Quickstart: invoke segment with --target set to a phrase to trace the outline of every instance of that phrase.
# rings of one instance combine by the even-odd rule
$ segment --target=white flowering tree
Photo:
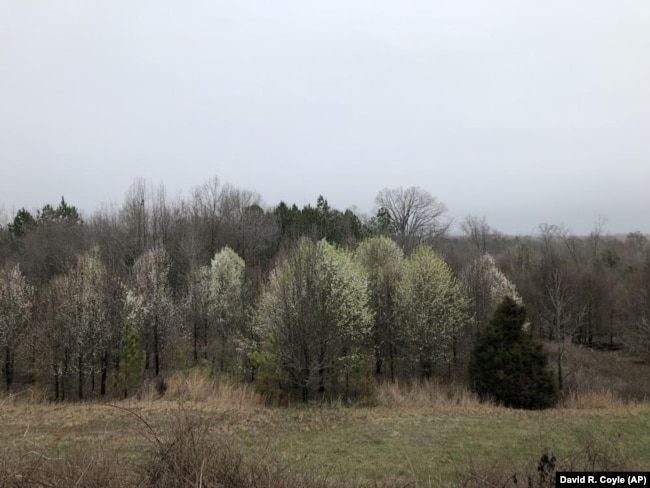
[[[455,354],[458,337],[469,321],[468,308],[468,301],[464,294],[460,285],[454,277],[450,268],[429,246],[420,245],[406,261],[400,282],[397,288],[398,317],[404,344],[404,352],[407,359],[416,361],[422,378],[430,378],[436,366],[450,365]]]
[[[501,302],[508,296],[514,300],[517,304],[522,305],[522,300],[515,286],[498,267],[493,257],[486,252],[474,258],[463,270],[461,279],[470,301],[472,316],[472,328],[471,332],[472,338],[485,327]]]
[[[368,282],[369,304],[374,314],[372,332],[373,346],[375,358],[375,376],[381,376],[384,372],[386,363],[391,380],[394,380],[395,374],[394,367],[396,351],[398,346],[398,330],[396,330],[396,290],[401,274],[404,261],[403,253],[399,246],[391,239],[382,236],[367,239],[359,244],[355,252],[355,258],[367,272]]]
[[[102,393],[105,389],[108,356],[112,343],[112,330],[108,319],[106,270],[99,256],[99,250],[95,248],[89,252],[79,255],[65,274],[53,282],[53,306],[63,323],[49,324],[66,339],[60,351],[53,351],[53,357],[57,363],[65,362],[65,370],[73,366],[77,373],[79,399],[83,398],[87,374],[90,379],[92,392],[94,391],[96,373],[101,371]],[[51,345],[56,345],[60,342],[56,340]],[[49,318],[48,323],[57,319]],[[62,353],[65,357],[61,358]]]
[[[169,275],[171,267],[171,260],[165,249],[161,246],[155,246],[137,258],[133,270],[132,288],[127,295],[127,319],[136,325],[144,338],[146,355],[146,368],[150,367],[151,356],[153,356],[154,373],[158,377],[161,367],[161,358],[163,350],[177,333],[173,326],[175,309],[169,281]]]
[[[211,357],[213,368],[218,361],[220,371],[226,370],[235,359],[237,342],[240,338],[241,324],[243,317],[243,296],[245,263],[230,247],[224,247],[221,251],[217,252],[211,262],[207,275],[208,330],[206,332],[206,354]]]
[[[36,361],[41,372],[51,369],[54,386],[54,400],[65,400],[67,395],[66,387],[70,384],[75,374],[78,397],[83,399],[86,387],[90,384],[91,391],[95,392],[97,375],[99,373],[101,395],[106,392],[108,366],[116,337],[114,328],[109,316],[109,302],[107,272],[96,247],[91,251],[78,255],[65,272],[53,278],[40,290],[38,307],[39,311],[38,320],[39,329],[35,346],[39,352]]]
[[[39,328],[38,339],[39,361],[44,363],[42,369],[51,368],[54,390],[54,400],[61,401],[66,400],[66,386],[74,357],[76,340],[74,329],[71,325],[74,319],[74,312],[73,301],[69,299],[72,294],[72,281],[66,273],[55,277],[47,283],[39,295]]]
[[[347,252],[337,249],[323,240],[319,242],[302,239],[295,250],[284,259],[272,273],[258,303],[257,318],[260,335],[266,339],[266,345],[274,356],[274,360],[284,373],[287,384],[281,386],[301,392],[303,401],[308,401],[315,392],[324,394],[327,389],[334,388],[339,381],[345,381],[345,394],[349,385],[350,375],[363,359],[364,346],[369,338],[372,317],[368,307],[367,282],[364,271]]]
[[[10,268],[4,268],[0,270],[0,348],[4,353],[4,372],[6,387],[10,391],[13,382],[16,350],[24,339],[30,326],[34,290],[22,274],[18,265]]]

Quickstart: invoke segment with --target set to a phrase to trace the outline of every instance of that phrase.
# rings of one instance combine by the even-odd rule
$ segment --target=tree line
[[[164,187],[135,180],[120,207],[107,207],[86,217],[62,198],[58,206],[46,205],[35,213],[21,208],[0,233],[0,346],[3,356],[2,376],[8,390],[36,383],[46,386],[55,400],[80,399],[98,395],[129,395],[145,377],[161,377],[175,369],[201,365],[213,372],[253,382],[269,396],[309,399],[331,396],[364,396],[377,380],[418,379],[436,376],[465,381],[472,349],[505,296],[528,309],[527,334],[550,341],[556,351],[554,369],[559,388],[571,388],[571,371],[566,368],[566,343],[603,348],[624,348],[644,357],[650,356],[650,248],[647,237],[636,231],[624,237],[606,236],[598,224],[589,236],[578,237],[555,225],[541,225],[535,236],[505,236],[492,229],[484,219],[470,216],[461,223],[462,235],[450,235],[445,206],[421,187],[385,189],[378,193],[374,216],[332,208],[324,197],[302,208],[282,202],[268,209],[256,193],[221,184],[216,177],[193,190],[187,198],[170,199]]]

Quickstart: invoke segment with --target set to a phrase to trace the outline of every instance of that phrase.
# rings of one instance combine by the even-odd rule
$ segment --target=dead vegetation
[[[583,431],[577,448],[557,459],[552,451],[540,450],[541,456],[526,463],[473,461],[458,466],[455,479],[424,480],[408,476],[386,477],[380,481],[330,479],[303,471],[297,465],[279,461],[274,455],[248,457],[238,446],[236,439],[222,430],[214,428],[210,416],[180,401],[172,411],[168,411],[163,421],[153,424],[137,409],[120,405],[103,408],[131,419],[139,437],[145,441],[139,455],[128,459],[117,449],[100,436],[91,443],[65,449],[60,446],[53,449],[31,440],[27,432],[0,451],[0,488],[44,487],[130,487],[185,488],[207,487],[258,488],[325,488],[378,487],[389,488],[406,487],[421,488],[437,486],[472,488],[549,488],[553,486],[554,472],[558,470],[627,470],[644,469],[630,460],[619,439],[606,439],[588,431]]]
[[[609,406],[642,402],[650,398],[650,383],[646,380],[650,375],[650,365],[634,357],[626,355],[624,351],[604,351],[567,343],[565,347],[563,366],[565,373],[564,383],[565,387],[563,399],[561,406],[568,408],[604,408]],[[546,348],[551,358],[549,363],[556,364],[554,343],[546,343]]]
[[[647,365],[634,364],[618,352],[604,352],[572,348],[567,356],[571,390],[565,392],[561,406],[543,413],[522,413],[482,402],[463,385],[439,381],[378,384],[370,406],[352,408],[344,402],[282,408],[269,407],[251,384],[238,384],[225,378],[212,378],[201,368],[172,374],[164,382],[164,388],[151,381],[132,398],[110,405],[92,402],[50,404],[46,392],[36,386],[0,399],[0,488],[45,487],[266,487],[270,488],[425,487],[438,486],[474,488],[507,487],[550,488],[553,470],[629,470],[649,468],[636,457],[631,458],[625,437],[599,435],[600,431],[611,429],[612,418],[620,425],[648,415],[640,377],[647,374]],[[418,472],[385,472],[374,479],[361,476],[349,480],[349,470],[330,471],[307,468],[295,453],[284,455],[282,445],[304,439],[317,444],[313,453],[348,444],[354,449],[379,449],[375,459],[396,455],[426,431],[434,441],[453,426],[462,435],[486,436],[489,431],[516,433],[525,426],[543,429],[555,421],[578,431],[567,434],[564,426],[539,443],[538,454],[515,460],[505,446],[517,441],[488,444],[494,452],[468,459],[455,453],[455,477],[425,478]],[[496,431],[480,426],[483,421],[500,423]],[[647,428],[647,421],[635,420],[632,429]],[[337,453],[321,453],[330,463]],[[640,443],[639,448],[650,454],[650,446]]]
[[[516,466],[506,464],[470,463],[466,472],[458,475],[457,486],[467,488],[555,488],[555,471],[638,471],[644,469],[631,461],[625,454],[620,443],[615,440],[605,440],[593,434],[586,434],[581,440],[580,447],[562,459],[557,459],[554,454],[544,451],[538,460],[522,466]]]

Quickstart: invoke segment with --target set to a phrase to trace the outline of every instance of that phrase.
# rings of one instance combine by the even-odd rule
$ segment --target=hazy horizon
[[[108,203],[120,204],[135,178],[166,186],[170,200],[217,175],[222,182],[259,193],[269,208],[282,200],[302,206],[323,195],[333,207],[372,213],[375,195],[384,188],[420,186],[444,202],[456,223],[469,214],[485,218],[494,229],[511,236],[535,233],[541,223],[558,224],[579,235],[587,235],[601,219],[606,233],[650,232],[650,221],[645,214],[650,205],[650,92],[650,3],[639,0],[619,2],[496,2],[354,1],[310,2],[287,0],[226,4],[201,0],[185,3],[162,0],[84,2],[80,0],[42,1],[6,0],[0,3],[0,147],[0,208],[8,219],[21,206],[35,211],[47,203],[57,205],[62,195],[86,215]]]

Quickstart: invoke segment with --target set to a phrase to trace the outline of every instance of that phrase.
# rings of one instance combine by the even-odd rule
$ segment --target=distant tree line
[[[283,202],[265,208],[258,194],[223,184],[216,178],[194,189],[187,198],[170,199],[165,189],[136,179],[119,208],[108,207],[86,216],[64,200],[35,212],[22,208],[0,231],[0,349],[3,363],[2,374],[7,391],[36,383],[48,388],[53,400],[82,399],[92,396],[131,394],[144,378],[162,377],[174,369],[202,365],[215,375],[224,374],[254,383],[270,397],[303,399],[366,396],[377,380],[444,378],[466,381],[471,352],[506,296],[527,309],[526,335],[550,341],[556,350],[555,381],[560,388],[571,388],[571,372],[566,366],[566,343],[603,348],[625,348],[635,354],[650,358],[650,247],[647,237],[636,231],[622,237],[605,235],[598,224],[589,236],[578,237],[555,225],[542,225],[535,236],[505,236],[492,229],[485,220],[470,215],[461,224],[463,235],[450,235],[445,206],[425,190],[416,187],[380,190],[372,217],[333,208],[323,196],[303,208]]]

